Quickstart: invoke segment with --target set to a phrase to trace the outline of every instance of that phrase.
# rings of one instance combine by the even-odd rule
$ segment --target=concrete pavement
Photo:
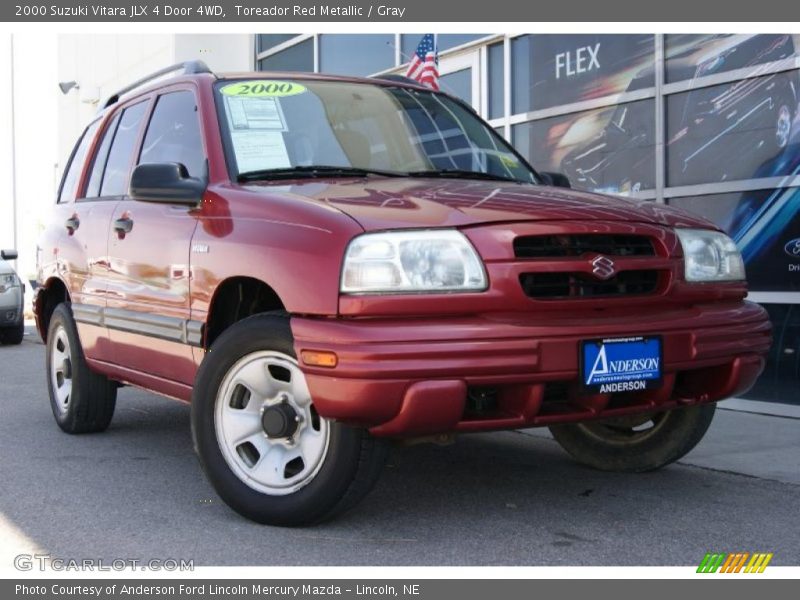
[[[0,562],[5,567],[16,553],[38,550],[63,558],[192,559],[199,565],[696,565],[707,551],[774,551],[773,565],[800,564],[800,529],[797,525],[800,491],[800,420],[720,410],[705,440],[680,463],[654,473],[635,475],[599,473],[575,464],[543,430],[464,436],[450,447],[419,446],[395,449],[379,485],[359,507],[336,521],[312,528],[290,530],[254,525],[232,512],[215,496],[191,450],[188,406],[132,389],[121,390],[114,420],[107,433],[81,436],[64,435],[53,422],[45,388],[43,347],[30,335],[20,347],[0,347]]]

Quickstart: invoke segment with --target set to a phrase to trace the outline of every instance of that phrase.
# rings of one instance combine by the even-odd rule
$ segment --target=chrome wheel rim
[[[779,148],[784,148],[788,144],[791,132],[791,111],[786,105],[782,105],[779,109],[777,118],[775,136],[776,134],[776,142]]]
[[[68,410],[72,391],[72,360],[69,339],[66,331],[63,326],[59,326],[54,333],[50,356],[51,384],[55,399],[55,404],[59,413],[63,414]]]
[[[329,447],[330,430],[328,422],[317,414],[312,402],[305,377],[294,358],[282,353],[270,351],[260,351],[245,356],[235,363],[225,376],[215,401],[215,431],[219,447],[227,464],[240,480],[257,491],[271,495],[287,495],[295,492],[312,481],[323,464]],[[274,423],[276,419],[284,423],[284,429],[275,432]]]

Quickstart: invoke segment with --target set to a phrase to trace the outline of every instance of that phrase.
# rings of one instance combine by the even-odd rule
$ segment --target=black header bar
[[[784,0],[755,0],[748,2],[721,2],[717,0],[670,0],[666,2],[644,2],[640,0],[559,0],[555,1],[493,0],[487,3],[455,0],[388,0],[381,2],[358,0],[313,3],[296,1],[244,0],[173,0],[169,1],[123,0],[88,1],[84,0],[10,0],[0,3],[0,16],[3,22],[244,22],[258,23],[281,22],[418,22],[423,23],[450,22],[586,22],[603,23],[626,22],[800,22],[800,5]]]

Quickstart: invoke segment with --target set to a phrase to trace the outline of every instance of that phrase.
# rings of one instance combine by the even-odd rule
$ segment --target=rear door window
[[[111,144],[100,189],[100,195],[104,197],[125,195],[127,191],[130,169],[141,124],[146,111],[147,102],[141,102],[124,109]]]
[[[152,115],[142,147],[139,164],[172,162],[184,164],[190,176],[203,177],[205,169],[205,157],[197,113],[197,107],[194,95],[191,91],[179,91],[162,95],[158,99]]]

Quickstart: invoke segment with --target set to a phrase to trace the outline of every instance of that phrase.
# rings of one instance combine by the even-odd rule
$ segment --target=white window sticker
[[[283,135],[286,129],[284,116],[278,98],[261,96],[233,96],[225,95],[228,111],[231,139],[239,173],[269,169],[287,168],[291,165]]]
[[[273,130],[282,131],[286,130],[284,117],[278,99],[270,97],[224,96],[227,104],[230,117],[230,126],[233,131],[245,129]]]
[[[232,131],[231,138],[239,172],[242,173],[267,169],[287,168],[291,166],[282,131],[250,130],[242,131]]]

